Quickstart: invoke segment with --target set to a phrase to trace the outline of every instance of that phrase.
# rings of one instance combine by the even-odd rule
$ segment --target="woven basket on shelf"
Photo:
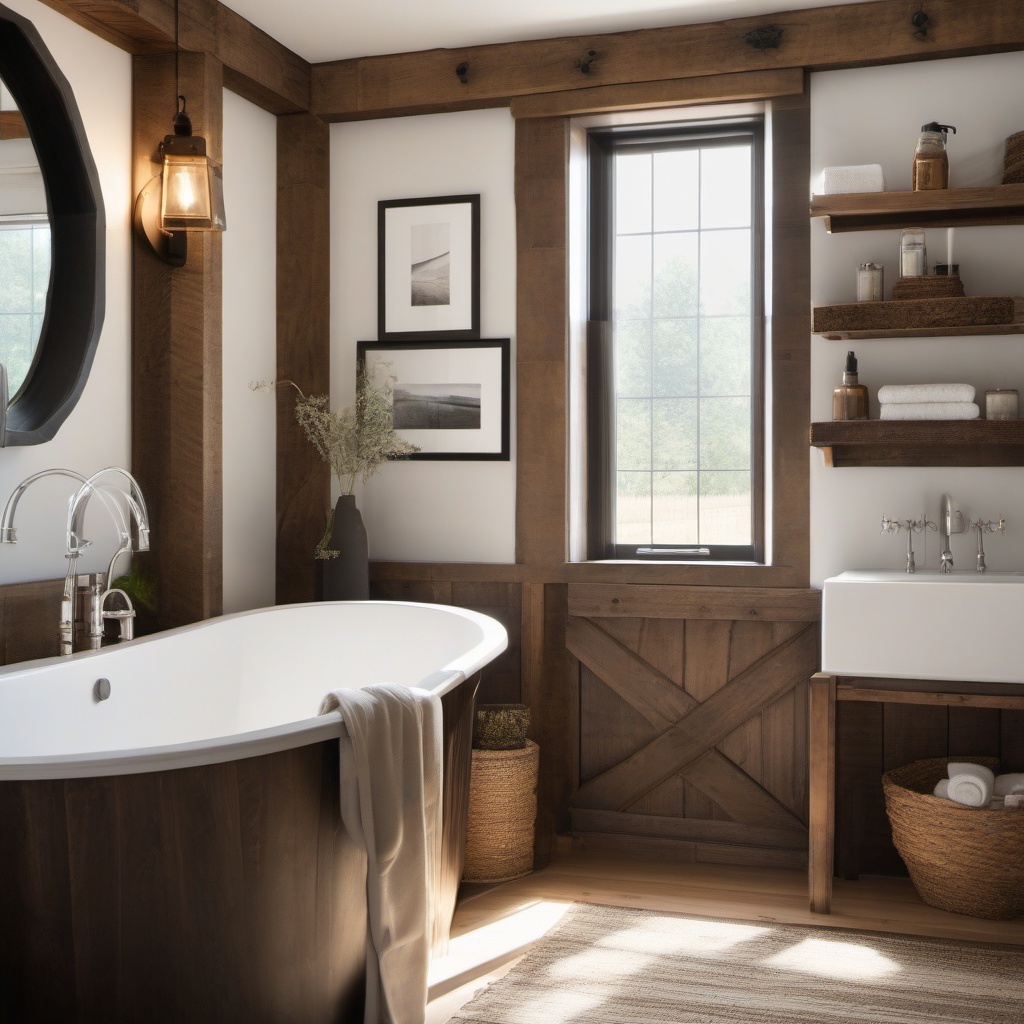
[[[947,776],[948,764],[956,760],[983,764],[997,772],[998,759],[978,757],[946,758],[917,761],[887,773],[882,778],[885,801],[896,847],[905,862],[918,893],[926,903],[948,911],[988,919],[1013,919],[1024,913],[1024,810],[1011,808],[993,810],[967,807],[933,795],[935,784]]]
[[[1003,183],[1007,184],[1024,182],[1024,130],[1009,136],[1006,140]]]
[[[964,286],[958,274],[942,275],[935,274],[910,277],[901,277],[893,284],[892,299],[899,300],[957,296],[964,296]]]
[[[539,746],[528,739],[524,748],[505,750],[472,750],[472,759],[465,860],[463,879],[470,882],[494,882],[507,881],[529,873],[533,866],[534,830],[539,759]]]

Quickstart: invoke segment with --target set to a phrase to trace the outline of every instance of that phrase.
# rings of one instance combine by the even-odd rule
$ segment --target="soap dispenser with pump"
[[[853,351],[848,351],[842,385],[833,390],[833,420],[866,420],[868,416],[868,388],[859,383],[857,361]]]
[[[934,122],[930,122],[922,126],[915,152],[912,170],[912,185],[913,191],[944,189],[949,186],[948,156],[946,150],[946,136],[948,131],[957,132],[955,127]]]

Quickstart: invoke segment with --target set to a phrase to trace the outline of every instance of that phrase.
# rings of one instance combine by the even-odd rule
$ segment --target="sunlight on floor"
[[[448,955],[432,960],[429,976],[429,1002],[425,1024],[443,1024],[480,990],[507,972],[530,945],[549,931],[572,906],[571,902],[532,900],[516,910],[451,939]]]
[[[685,927],[681,927],[679,918],[650,918],[642,928],[634,928],[616,932],[600,940],[598,945],[616,947],[624,945],[633,951],[666,955],[671,954],[712,955],[769,933],[769,928],[726,922],[720,922],[696,919],[685,923]]]
[[[814,939],[808,939],[766,960],[765,963],[778,967],[809,973],[828,978],[848,980],[868,980],[882,977],[902,970],[899,964],[865,945],[849,942]]]

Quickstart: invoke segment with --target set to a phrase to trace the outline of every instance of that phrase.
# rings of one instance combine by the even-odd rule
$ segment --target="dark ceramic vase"
[[[335,505],[333,528],[329,544],[330,549],[340,552],[336,557],[318,560],[322,582],[322,600],[367,600],[369,596],[367,534],[353,494],[342,494]]]

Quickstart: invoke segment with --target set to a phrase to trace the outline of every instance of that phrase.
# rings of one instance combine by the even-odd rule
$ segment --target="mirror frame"
[[[45,185],[51,234],[51,270],[45,315],[30,370],[23,385],[7,406],[5,438],[0,408],[0,446],[41,444],[52,439],[81,396],[91,368],[104,317],[105,285],[105,218],[99,179],[73,92],[32,23],[0,3],[0,75],[21,110],[36,152]]]

